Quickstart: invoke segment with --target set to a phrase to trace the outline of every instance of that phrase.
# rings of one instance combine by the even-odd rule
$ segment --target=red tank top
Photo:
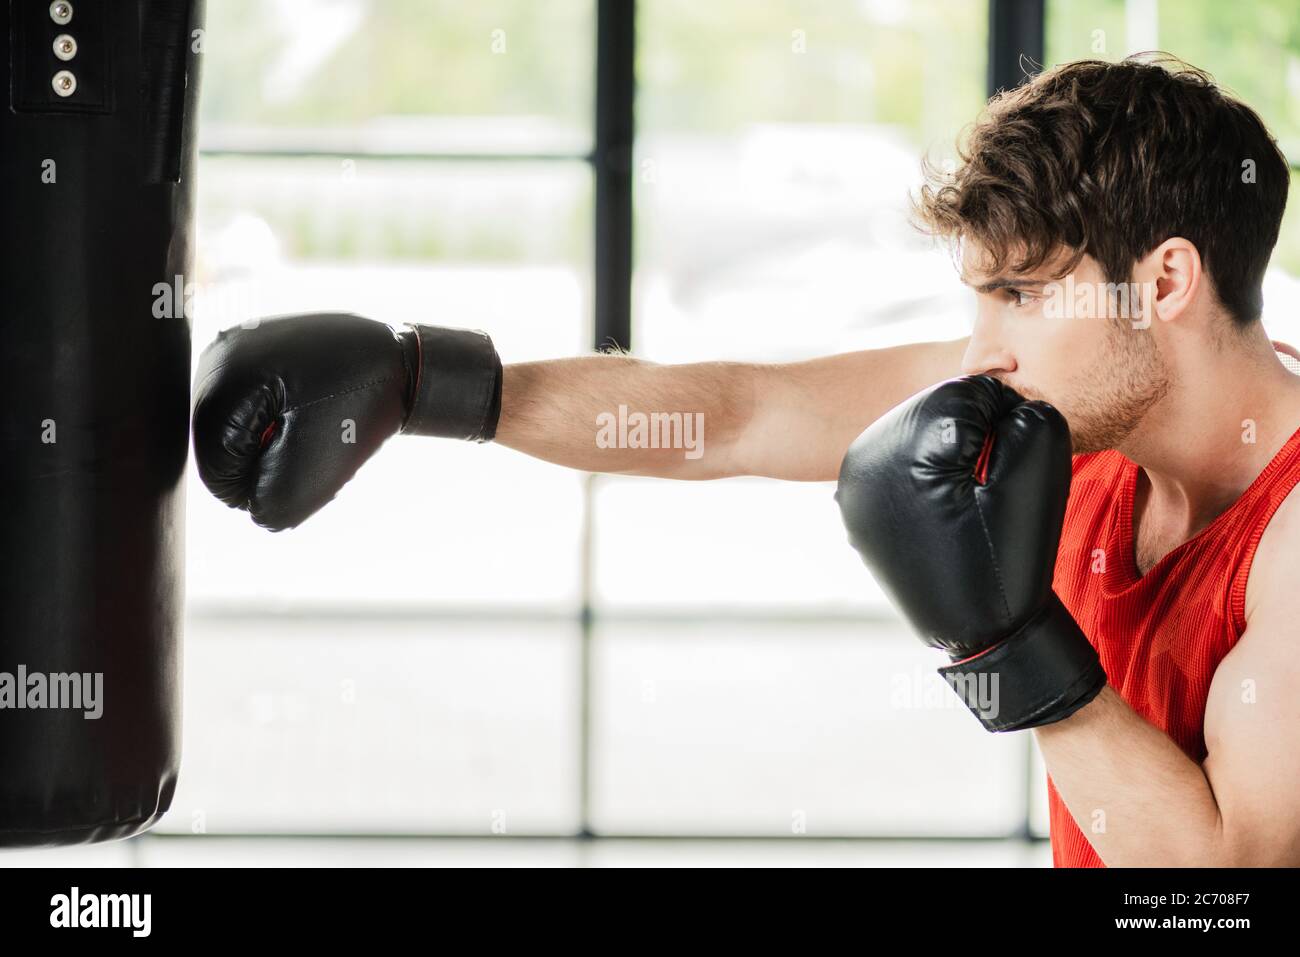
[[[1215,670],[1245,629],[1244,599],[1251,561],[1267,523],[1284,498],[1300,480],[1300,429],[1296,430],[1244,493],[1197,535],[1164,556],[1141,578],[1136,569],[1132,516],[1138,466],[1118,452],[1110,451],[1074,456],[1072,482],[1054,576],[1054,589],[1099,652],[1109,683],[1135,711],[1174,740],[1198,764],[1206,757],[1203,723],[1208,690]],[[1051,845],[1055,867],[1102,867],[1103,863],[1067,809],[1048,776]]]

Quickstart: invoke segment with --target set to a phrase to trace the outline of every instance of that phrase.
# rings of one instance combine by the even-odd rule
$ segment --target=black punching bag
[[[0,122],[0,543],[0,847],[67,844],[126,838],[151,826],[170,807],[180,759],[181,619],[183,596],[183,476],[186,463],[190,324],[173,291],[190,280],[198,51],[201,47],[202,0],[2,0],[4,106]]]

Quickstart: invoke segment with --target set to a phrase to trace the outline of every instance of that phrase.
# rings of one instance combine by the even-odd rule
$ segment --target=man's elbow
[[[1240,827],[1225,823],[1221,828],[1214,851],[1215,861],[1201,866],[1237,868],[1258,867],[1300,867],[1300,834],[1280,834],[1278,826],[1271,827],[1268,818],[1257,818]]]
[[[1256,810],[1238,818],[1220,816],[1204,834],[1185,840],[1161,853],[1143,856],[1140,866],[1198,867],[1219,868],[1282,867],[1300,866],[1300,834],[1284,836],[1277,821]]]

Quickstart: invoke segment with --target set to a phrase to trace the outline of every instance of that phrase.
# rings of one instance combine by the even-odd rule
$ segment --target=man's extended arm
[[[744,474],[800,481],[834,481],[846,448],[864,428],[895,405],[929,385],[959,375],[966,339],[912,344],[784,364],[713,362],[664,366],[622,355],[597,355],[506,366],[496,441],[541,459],[581,470],[683,479],[713,479]],[[630,412],[703,413],[703,455],[687,459],[679,449],[599,448],[596,443],[597,415],[617,415],[621,404]]]
[[[391,326],[345,312],[272,317],[223,330],[201,355],[195,378],[193,418],[195,457],[201,481],[225,504],[248,511],[256,523],[275,532],[296,527],[327,503],[390,437],[400,434],[498,442],[554,463],[584,470],[694,479],[755,475],[804,480],[833,479],[845,449],[862,427],[916,391],[958,373],[965,341],[922,343],[781,365],[712,362],[665,367],[624,356],[593,356],[503,367],[491,339],[483,333],[419,324]],[[687,413],[692,429],[689,445],[624,441],[623,415],[676,419],[685,427]],[[608,442],[610,418],[621,421],[616,442]]]

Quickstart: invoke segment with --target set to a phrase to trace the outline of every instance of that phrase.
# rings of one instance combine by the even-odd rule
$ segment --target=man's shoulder
[[[1263,602],[1285,601],[1293,604],[1295,586],[1294,569],[1300,561],[1300,482],[1288,492],[1276,509],[1265,527],[1255,551],[1248,574],[1245,598],[1245,612],[1248,623],[1253,611]]]

